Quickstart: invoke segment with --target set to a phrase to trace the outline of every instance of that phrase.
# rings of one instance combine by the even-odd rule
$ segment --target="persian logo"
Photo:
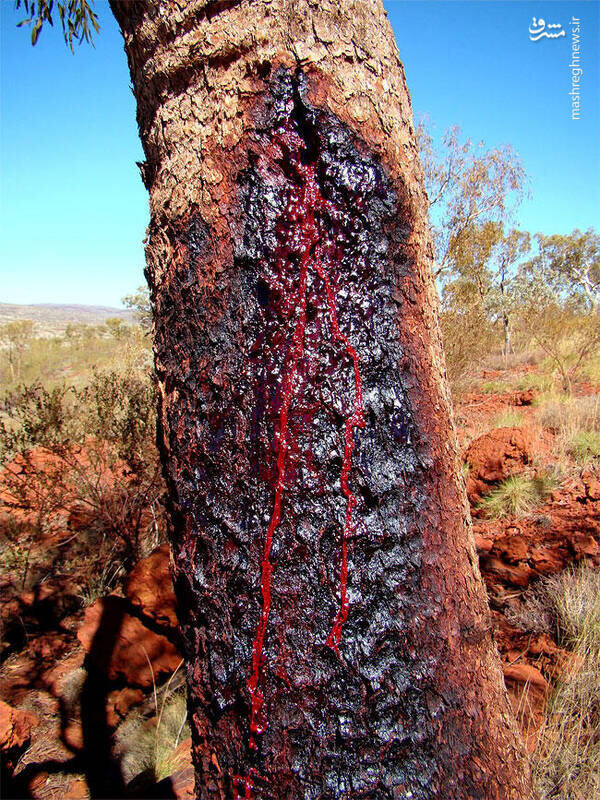
[[[561,24],[557,23],[546,23],[544,19],[533,17],[531,26],[529,28],[529,37],[531,41],[537,41],[542,38],[555,39],[566,36]]]

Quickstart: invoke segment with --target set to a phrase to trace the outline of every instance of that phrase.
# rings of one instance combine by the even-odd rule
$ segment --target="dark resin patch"
[[[407,260],[397,255],[407,232],[396,196],[381,164],[360,152],[353,135],[336,118],[312,108],[306,100],[304,78],[280,70],[256,127],[255,156],[239,178],[239,205],[232,224],[234,263],[222,267],[227,296],[176,295],[181,313],[157,331],[160,352],[176,382],[179,401],[166,407],[168,429],[177,440],[168,464],[176,519],[173,541],[176,573],[193,576],[185,588],[186,607],[181,609],[191,680],[190,708],[197,731],[204,731],[232,793],[261,798],[431,798],[435,732],[429,727],[426,692],[433,665],[420,646],[421,630],[436,611],[437,598],[428,609],[419,593],[424,470],[406,393],[398,328],[403,312],[397,286]],[[208,260],[202,224],[189,225],[179,270],[185,286],[192,261]],[[209,782],[213,762],[199,765]],[[423,621],[415,620],[415,608],[423,609]]]

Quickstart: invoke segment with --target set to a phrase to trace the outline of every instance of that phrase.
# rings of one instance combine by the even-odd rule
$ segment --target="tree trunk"
[[[507,367],[508,362],[508,358],[510,351],[511,345],[510,326],[510,322],[509,315],[505,312],[503,312],[503,316],[504,344],[504,353],[505,367]]]
[[[146,269],[155,311],[155,351],[161,398],[159,439],[170,493],[174,579],[185,643],[198,798],[527,798],[531,790],[528,768],[505,691],[473,544],[443,373],[423,185],[402,66],[380,0],[219,0],[195,2],[112,2],[124,35],[146,157],[142,170],[151,197]]]

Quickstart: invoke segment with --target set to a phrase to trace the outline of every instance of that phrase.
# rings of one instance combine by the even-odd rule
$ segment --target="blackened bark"
[[[442,371],[424,198],[407,93],[391,32],[379,1],[314,2],[157,2],[112,4],[124,34],[147,161],[144,171],[150,192],[151,218],[147,272],[155,307],[156,365],[161,387],[160,440],[171,499],[174,576],[186,649],[198,796],[202,798],[527,798],[530,792],[529,771],[505,694],[474,552]]]

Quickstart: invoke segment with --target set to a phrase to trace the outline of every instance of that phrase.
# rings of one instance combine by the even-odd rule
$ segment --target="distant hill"
[[[126,322],[131,323],[135,321],[135,313],[129,309],[100,306],[69,304],[34,304],[28,305],[0,303],[0,325],[10,321],[22,319],[32,319],[36,324],[36,336],[50,336],[62,334],[69,323],[74,323],[96,325],[102,324],[108,318],[119,318]]]

